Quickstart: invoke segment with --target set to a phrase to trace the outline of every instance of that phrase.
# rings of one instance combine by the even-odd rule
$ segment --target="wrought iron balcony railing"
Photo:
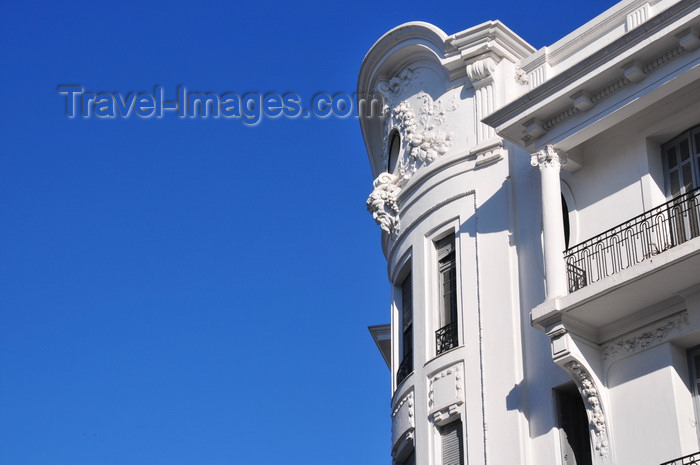
[[[396,377],[398,386],[413,370],[413,361],[412,352],[405,355],[398,368]]]
[[[436,354],[438,355],[457,346],[458,344],[458,338],[457,323],[453,322],[444,326],[436,331]]]
[[[601,279],[609,276],[700,235],[700,187],[670,200],[670,201],[629,220],[595,237],[569,248],[564,252],[568,276],[569,292],[573,292]]]
[[[700,464],[700,452],[692,454],[682,457],[660,464],[661,465],[696,465]]]

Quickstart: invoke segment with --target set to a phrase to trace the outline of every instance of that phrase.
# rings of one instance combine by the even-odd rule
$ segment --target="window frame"
[[[460,346],[459,324],[460,318],[458,266],[457,237],[455,229],[451,229],[445,234],[441,234],[432,240],[436,277],[437,314],[434,320],[437,327],[435,331],[435,355],[438,356]],[[445,288],[446,284],[445,275],[449,275],[448,280],[452,283],[449,292],[449,298],[446,298]],[[450,301],[448,310],[446,303]]]
[[[671,199],[690,191],[700,186],[700,125],[687,129],[675,137],[660,146],[661,155],[665,186],[664,191],[667,199]],[[681,159],[681,149],[682,143],[687,141],[688,159],[686,160]],[[678,174],[678,189],[674,193],[672,174]],[[689,167],[690,183],[685,179],[686,175],[682,170],[685,165]],[[670,166],[671,160],[669,153],[671,149],[674,149],[674,165]]]

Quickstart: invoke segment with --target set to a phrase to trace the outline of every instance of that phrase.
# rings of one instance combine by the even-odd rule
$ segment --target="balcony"
[[[436,355],[439,355],[457,346],[458,344],[458,338],[457,323],[453,322],[444,326],[436,331]]]
[[[569,294],[547,300],[531,310],[532,325],[542,330],[565,317],[572,318],[592,331],[589,336],[596,340],[604,341],[614,333],[615,322],[645,314],[657,314],[655,309],[683,305],[685,296],[694,293],[700,282],[700,189],[695,189],[565,251],[569,289]]]
[[[662,463],[661,465],[695,465],[700,464],[700,452],[697,453],[678,458],[667,462]]]
[[[397,387],[413,370],[413,361],[412,352],[410,352],[405,355],[398,368],[396,376],[396,381]]]
[[[588,240],[576,245],[565,251],[569,292],[574,292],[590,284],[617,273],[700,235],[700,187],[685,194],[681,195],[658,207],[648,211]]]

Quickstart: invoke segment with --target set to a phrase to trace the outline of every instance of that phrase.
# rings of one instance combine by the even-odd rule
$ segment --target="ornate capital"
[[[561,166],[567,164],[567,158],[565,153],[558,150],[551,145],[547,145],[544,149],[532,154],[531,157],[531,166],[538,167],[542,170],[546,168],[553,168],[560,169]]]
[[[374,219],[379,226],[392,237],[396,237],[399,230],[399,210],[397,200],[400,189],[397,185],[397,176],[386,172],[379,175],[373,183],[373,190],[366,202],[367,208],[372,214]]]

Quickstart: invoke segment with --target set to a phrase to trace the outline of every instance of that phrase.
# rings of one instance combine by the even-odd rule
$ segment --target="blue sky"
[[[125,118],[67,118],[58,84],[78,84],[94,92],[149,92],[158,84],[173,98],[178,85],[210,92],[296,92],[307,101],[317,92],[353,92],[362,58],[372,44],[388,29],[410,20],[430,21],[451,34],[490,19],[499,19],[537,48],[550,44],[611,6],[613,1],[582,0],[530,2],[406,2],[232,2],[208,3],[37,2],[6,0],[0,6],[0,97],[4,108],[0,120],[0,461],[9,465],[260,465],[289,463],[347,465],[390,464],[390,375],[366,328],[389,320],[389,292],[377,228],[364,205],[373,180],[356,118],[266,119],[254,127],[233,119]]]

